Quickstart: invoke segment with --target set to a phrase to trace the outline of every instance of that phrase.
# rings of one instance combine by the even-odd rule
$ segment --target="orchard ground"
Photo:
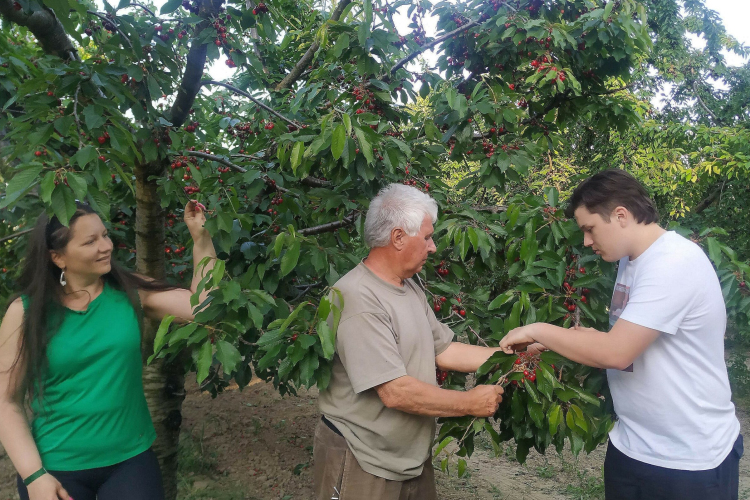
[[[317,407],[317,390],[301,392],[298,396],[281,397],[272,385],[256,379],[242,392],[234,386],[214,400],[206,393],[202,393],[193,379],[187,386],[180,451],[179,500],[304,500],[312,497],[312,451],[314,430],[319,418]],[[448,475],[441,473],[436,460],[439,499],[444,500],[476,499],[483,500],[530,500],[603,499],[602,468],[605,452],[604,445],[588,455],[584,453],[576,460],[567,449],[561,456],[553,452],[541,457],[532,450],[525,465],[517,463],[513,446],[507,445],[502,456],[496,458],[488,441],[479,441],[468,465],[465,477],[457,479],[454,467]],[[0,500],[18,499],[13,466],[0,448]],[[740,499],[750,500],[750,461],[743,459],[740,465]],[[738,414],[745,434],[750,424],[750,400],[737,401]]]

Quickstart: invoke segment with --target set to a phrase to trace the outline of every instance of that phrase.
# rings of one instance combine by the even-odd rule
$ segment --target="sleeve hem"
[[[637,325],[673,335],[677,334],[678,325],[670,324],[660,324],[656,323],[652,320],[641,318],[635,315],[627,315],[625,310],[619,318]]]
[[[400,367],[384,373],[360,383],[352,383],[352,387],[355,393],[358,394],[374,387],[407,375],[405,368]]]

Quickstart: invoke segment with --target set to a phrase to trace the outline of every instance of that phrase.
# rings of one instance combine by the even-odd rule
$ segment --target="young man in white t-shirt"
[[[604,468],[606,500],[736,500],[738,496],[739,460],[743,451],[739,420],[735,416],[724,357],[725,306],[717,274],[704,252],[697,244],[659,226],[657,209],[640,182],[623,170],[608,170],[590,177],[574,190],[566,214],[575,218],[584,235],[584,245],[591,248],[607,262],[619,261],[619,269],[610,309],[610,332],[602,332],[589,328],[565,329],[548,324],[536,323],[512,330],[500,343],[507,354],[538,342],[537,349],[550,349],[574,361],[606,370],[618,421],[611,432]]]

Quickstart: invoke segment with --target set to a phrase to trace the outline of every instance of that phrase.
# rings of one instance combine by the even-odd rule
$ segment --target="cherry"
[[[435,304],[434,307],[435,312],[439,312],[441,309],[441,305],[439,304]]]
[[[580,266],[579,271],[581,274],[585,274],[586,273],[586,269],[583,267],[581,267]]]
[[[38,156],[42,156],[42,152],[41,151],[37,151],[33,154],[35,154],[35,156],[40,157]]]
[[[519,358],[515,360],[514,364],[518,365],[522,363],[522,360]]]
[[[463,317],[467,316],[466,315],[466,311],[462,309],[459,312],[459,314]]]
[[[293,342],[297,340],[298,336],[298,334],[296,333],[291,336],[291,341]]]
[[[581,298],[581,302],[586,303],[587,303],[587,298],[586,296],[582,296]]]
[[[515,90],[515,84],[509,84],[509,89],[511,90]]]
[[[97,139],[100,144],[104,144],[105,141],[106,143],[106,138],[103,136],[99,136],[98,139]]]
[[[574,304],[569,304],[567,307],[568,310],[572,312],[575,311],[576,307]]]

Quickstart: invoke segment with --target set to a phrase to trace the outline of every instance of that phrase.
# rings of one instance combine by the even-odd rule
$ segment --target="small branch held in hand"
[[[212,80],[203,80],[200,85],[217,85],[222,86],[242,96],[247,98],[260,107],[289,124],[297,128],[302,128],[302,125],[294,121],[287,118],[252,96],[248,93],[231,85],[225,83]]]

